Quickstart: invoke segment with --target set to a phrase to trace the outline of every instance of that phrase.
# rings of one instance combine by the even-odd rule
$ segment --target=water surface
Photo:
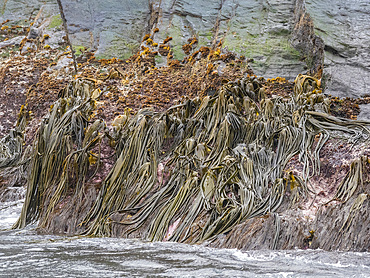
[[[305,250],[273,251],[269,250],[244,252],[233,249],[215,249],[202,246],[163,242],[150,243],[137,240],[110,238],[69,237],[37,235],[33,226],[23,230],[7,230],[16,219],[23,203],[19,202],[0,203],[0,277],[370,277],[370,253],[348,252],[327,252],[319,250]]]

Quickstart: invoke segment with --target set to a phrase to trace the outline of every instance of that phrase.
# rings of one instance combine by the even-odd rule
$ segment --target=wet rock
[[[369,199],[366,194],[357,194],[350,201],[344,204],[340,203],[323,206],[317,214],[315,222],[313,226],[315,230],[315,237],[312,242],[312,248],[319,248],[332,251],[337,250],[349,251],[352,250],[369,252],[370,248],[370,231],[369,210],[370,206]],[[364,195],[365,199],[364,202],[357,207],[356,201]]]
[[[0,185],[0,206],[1,204],[1,203],[18,201],[19,200],[23,199],[25,196],[25,188],[23,187],[1,187]]]
[[[95,187],[91,187],[86,189],[84,193],[84,198],[80,198],[76,195],[72,197],[68,197],[61,201],[58,205],[58,207],[52,217],[50,217],[50,221],[47,222],[44,227],[39,227],[38,230],[39,233],[48,233],[68,235],[74,235],[83,232],[83,228],[79,225],[83,220],[86,215],[92,207],[97,197],[97,193]]]
[[[313,20],[316,34],[320,36],[324,41],[325,45],[325,51],[324,72],[326,75],[326,86],[328,86],[328,93],[341,97],[358,97],[363,95],[369,93],[370,67],[370,51],[369,53],[370,37],[369,21],[370,13],[370,2],[366,0],[331,1],[306,0],[307,9]]]

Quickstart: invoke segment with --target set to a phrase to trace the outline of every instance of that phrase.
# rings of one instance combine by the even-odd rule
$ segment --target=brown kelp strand
[[[152,241],[165,240],[198,243],[229,231],[247,219],[275,212],[280,207],[287,192],[290,192],[289,206],[294,206],[307,198],[313,191],[309,186],[310,177],[320,172],[320,150],[329,138],[337,138],[352,143],[369,140],[369,123],[333,117],[327,114],[330,103],[321,92],[319,80],[300,74],[295,81],[294,94],[286,97],[276,96],[267,96],[261,79],[252,76],[226,83],[220,90],[203,98],[187,99],[161,113],[148,109],[142,109],[132,115],[129,108],[113,121],[113,128],[107,130],[102,120],[90,121],[99,95],[89,81],[77,80],[67,86],[42,123],[34,144],[26,200],[21,216],[14,227],[22,227],[36,219],[41,219],[40,225],[46,225],[63,196],[77,194],[83,195],[83,188],[90,185],[99,165],[90,162],[95,159],[100,161],[100,146],[105,139],[115,148],[114,164],[101,183],[96,201],[80,224],[85,230],[84,235],[105,236],[138,236]],[[336,199],[347,201],[361,181],[361,168],[356,164],[339,187]],[[300,173],[287,170],[287,163],[295,156],[303,166]],[[276,216],[276,239],[280,230],[280,218]]]
[[[48,115],[44,118],[38,131],[32,148],[31,163],[27,186],[26,198],[18,221],[14,224],[14,228],[21,228],[39,218],[41,213],[46,220],[50,210],[51,212],[63,193],[72,188],[77,192],[83,185],[88,176],[87,172],[89,165],[89,152],[92,147],[99,142],[101,137],[97,136],[97,131],[102,123],[98,119],[98,123],[89,124],[89,119],[95,107],[95,100],[91,98],[91,86],[88,82],[84,82],[77,80],[65,88],[61,93],[61,98],[53,104]]]
[[[294,96],[287,99],[279,98],[265,98],[264,90],[257,78],[250,78],[226,84],[216,95],[206,97],[201,101],[197,99],[185,101],[183,104],[172,107],[162,114],[149,113],[144,109],[122,125],[122,140],[126,143],[116,164],[104,183],[94,207],[86,218],[87,234],[103,236],[112,234],[112,228],[120,230],[120,236],[127,236],[137,231],[141,231],[142,236],[151,240],[168,240],[192,242],[200,242],[229,231],[237,224],[246,219],[275,211],[281,203],[288,186],[292,194],[292,203],[299,202],[309,191],[306,180],[319,171],[319,151],[329,137],[341,133],[344,139],[368,139],[368,130],[363,123],[334,118],[326,114],[327,102],[319,89],[318,80],[307,76],[299,76],[295,83]],[[298,154],[304,166],[303,178],[283,172],[290,158]],[[173,148],[158,162],[158,157],[169,141]],[[130,170],[134,162],[138,165],[134,171]],[[153,150],[153,142],[157,143]]]
[[[10,130],[9,134],[0,139],[0,174],[1,178],[6,180],[8,186],[19,186],[25,183],[27,176],[27,166],[29,162],[29,154],[30,148],[26,148],[25,151],[23,147],[24,143],[24,134],[25,128],[30,118],[30,114],[24,106],[22,106],[18,115],[18,119],[16,123],[15,122],[15,127]],[[0,183],[0,189],[1,187],[1,181]]]
[[[15,126],[9,133],[9,134],[0,139],[0,170],[10,167],[14,166],[20,159],[22,155],[22,149],[24,141],[23,135],[27,122],[29,118],[29,114],[26,110],[24,106],[22,106],[19,114],[17,122]]]

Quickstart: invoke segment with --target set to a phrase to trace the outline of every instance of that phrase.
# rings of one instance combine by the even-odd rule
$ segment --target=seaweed
[[[21,228],[41,217],[40,227],[45,226],[63,196],[83,194],[83,189],[97,170],[100,158],[99,147],[97,153],[92,152],[106,137],[116,149],[116,159],[114,165],[103,181],[95,203],[80,225],[85,227],[85,235],[110,236],[114,225],[122,227],[122,236],[127,236],[138,231],[148,240],[166,240],[196,243],[211,239],[220,234],[229,232],[236,225],[250,218],[276,212],[289,191],[291,207],[305,199],[312,190],[308,187],[310,178],[320,171],[319,153],[325,142],[331,137],[354,142],[369,140],[368,123],[333,117],[326,113],[327,103],[319,88],[319,81],[312,77],[299,75],[295,81],[294,92],[290,97],[266,96],[262,80],[250,75],[238,81],[230,81],[214,94],[203,98],[187,99],[163,112],[156,112],[151,109],[143,109],[132,115],[128,109],[113,121],[113,130],[103,132],[105,124],[103,120],[89,121],[101,92],[95,89],[92,81],[77,79],[59,93],[59,98],[41,124],[34,143],[25,204],[21,216],[13,228]],[[355,162],[351,171],[338,190],[337,198],[346,200],[353,194],[360,170]],[[303,166],[302,176],[285,170],[290,159],[297,155]],[[279,233],[280,223],[277,215],[276,222],[276,238]]]
[[[260,82],[254,77],[228,83],[213,96],[207,96],[201,102],[197,99],[186,101],[179,105],[171,107],[165,113],[155,113],[149,110],[141,110],[133,117],[125,122],[121,129],[121,146],[117,162],[105,180],[95,205],[83,222],[87,228],[85,234],[99,236],[111,235],[112,224],[127,226],[125,237],[138,230],[143,229],[144,237],[150,240],[170,240],[196,243],[211,239],[219,234],[228,232],[236,225],[250,218],[264,215],[276,211],[281,204],[288,186],[293,196],[291,199],[292,205],[302,199],[311,191],[307,186],[308,179],[318,173],[320,168],[319,151],[330,136],[340,136],[347,140],[367,140],[369,133],[366,123],[336,118],[314,109],[325,109],[326,103],[324,97],[317,98],[315,103],[311,102],[309,97],[313,94],[318,94],[318,80],[307,76],[299,76],[295,82],[294,94],[290,99],[274,98],[265,98]],[[159,158],[165,140],[173,140],[172,148],[167,154],[165,167],[163,171],[168,173],[168,180],[159,184],[158,172]],[[291,173],[287,177],[284,170],[291,157],[298,155],[303,167],[302,178]],[[123,215],[122,220],[118,221],[113,219],[117,213]],[[203,217],[203,225],[196,223]]]
[[[90,117],[95,105],[95,100],[91,98],[91,82],[76,80],[60,92],[60,97],[56,103],[52,106],[48,115],[44,118],[38,131],[33,145],[27,187],[26,197],[19,220],[14,224],[13,228],[22,228],[36,220],[44,213],[45,219],[63,194],[72,187],[77,192],[81,189],[88,175],[87,170],[89,166],[89,152],[94,145],[98,144],[101,136],[95,134],[101,125],[96,123],[88,125]]]

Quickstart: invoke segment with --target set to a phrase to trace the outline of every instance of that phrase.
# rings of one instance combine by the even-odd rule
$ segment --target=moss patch
[[[49,23],[48,29],[52,29],[54,28],[62,25],[62,20],[60,15],[56,15],[52,17],[50,24]]]
[[[81,49],[82,51],[85,47],[81,45],[75,45],[77,46],[73,46],[73,50],[75,51],[75,55],[78,56],[80,56],[82,54]]]

